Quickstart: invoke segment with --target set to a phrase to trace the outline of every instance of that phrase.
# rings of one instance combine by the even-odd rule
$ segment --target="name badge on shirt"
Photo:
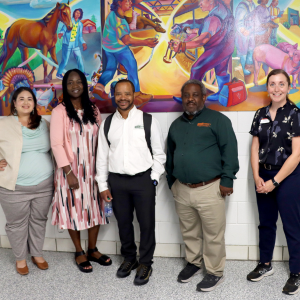
[[[261,118],[260,124],[263,124],[270,123],[270,120],[267,118],[263,118],[262,120]]]
[[[133,128],[138,129],[144,129],[144,126],[142,125],[137,125]]]
[[[198,123],[197,126],[200,127],[210,127],[211,125],[211,123]]]

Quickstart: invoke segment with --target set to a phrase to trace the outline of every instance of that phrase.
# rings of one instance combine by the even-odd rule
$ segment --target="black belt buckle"
[[[267,165],[270,167],[268,168],[266,164],[264,164],[264,168],[268,170],[271,170],[271,165]]]

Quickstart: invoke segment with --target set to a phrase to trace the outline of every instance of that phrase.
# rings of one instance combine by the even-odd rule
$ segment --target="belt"
[[[188,183],[184,183],[180,181],[178,181],[182,184],[187,186],[191,188],[196,188],[201,186],[205,186],[206,185],[214,182],[221,178],[222,177],[217,177],[215,178],[205,182],[195,183],[196,184]]]
[[[143,172],[137,173],[133,175],[125,174],[116,173],[110,172],[110,173],[123,177],[128,177],[141,176],[150,171],[151,171],[151,168],[149,168],[149,169]]]
[[[281,169],[282,166],[274,165],[264,164],[260,164],[260,167],[265,169],[268,170],[277,170]]]

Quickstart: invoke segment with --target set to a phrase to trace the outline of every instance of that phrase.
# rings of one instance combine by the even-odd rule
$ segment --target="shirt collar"
[[[283,110],[291,105],[291,103],[287,100],[286,104],[282,107],[279,108],[278,111]],[[272,107],[272,101],[266,108],[266,115],[270,117],[270,112],[269,112],[271,105]]]
[[[219,8],[219,4],[217,4],[209,13],[208,15],[210,15],[216,10]]]
[[[187,121],[189,122],[195,119],[206,109],[205,104],[202,109],[195,114],[192,119],[189,119],[187,114],[185,112],[182,114],[182,118]]]
[[[129,110],[128,118],[126,119],[133,117],[137,110],[136,106],[134,105],[130,111]],[[118,110],[117,108],[116,110],[116,116],[120,119],[124,119]]]

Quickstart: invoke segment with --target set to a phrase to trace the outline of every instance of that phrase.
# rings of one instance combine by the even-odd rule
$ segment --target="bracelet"
[[[72,169],[70,169],[70,171],[65,175],[68,176],[72,171]]]

